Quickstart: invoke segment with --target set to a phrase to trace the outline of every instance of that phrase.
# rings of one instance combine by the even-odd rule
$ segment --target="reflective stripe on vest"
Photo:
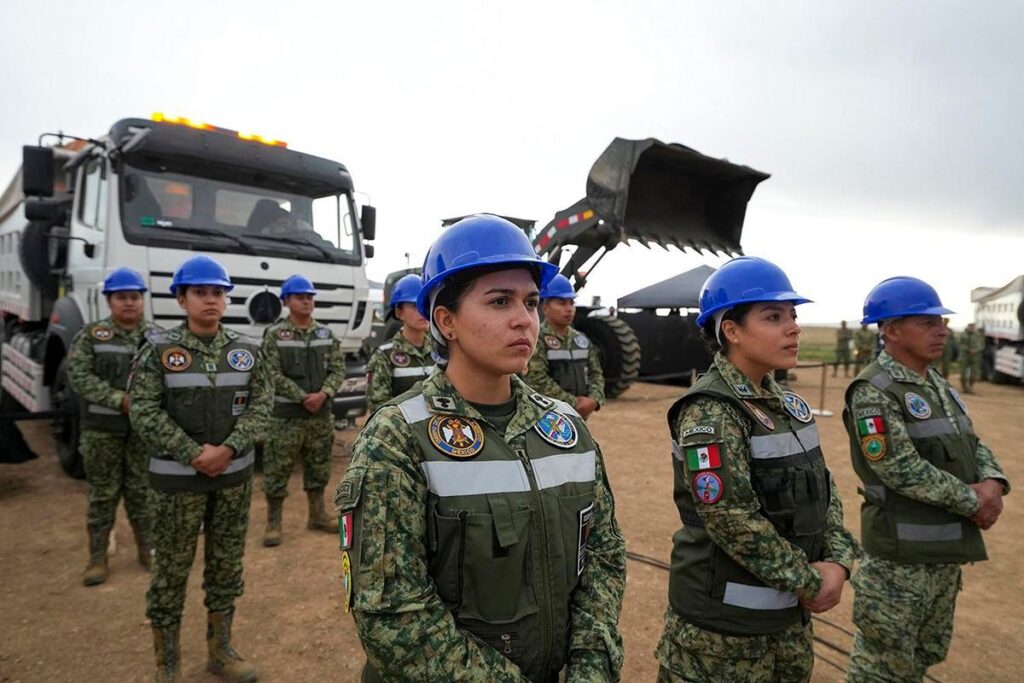
[[[406,367],[394,368],[393,373],[393,377],[399,378],[416,377],[425,377],[431,375],[436,366],[421,366],[417,367]]]
[[[589,352],[587,349],[559,350],[553,350],[549,349],[547,352],[547,360],[587,360],[589,356]]]
[[[398,406],[404,417],[407,423],[411,425],[428,419],[432,415],[422,394],[417,395],[402,402]]]
[[[916,542],[937,542],[962,540],[963,536],[963,525],[959,522],[943,524],[927,524],[897,523],[897,539]]]
[[[967,430],[969,426],[968,418],[961,414],[958,418],[959,432],[953,425],[948,418],[943,417],[935,418],[906,424],[907,434],[912,438],[922,438],[946,435],[954,435]]]
[[[130,345],[102,344],[96,344],[92,346],[94,353],[110,353],[119,354],[134,355],[137,347]]]
[[[795,593],[790,591],[781,591],[765,586],[754,586],[731,582],[727,582],[722,602],[728,605],[755,610],[779,610],[793,607],[798,604],[798,599]]]
[[[97,404],[89,403],[87,409],[89,413],[101,415],[119,416],[123,414],[120,410],[111,409]]]
[[[216,373],[212,383],[206,375],[194,373],[176,375],[164,374],[165,386],[169,388],[187,388],[198,387],[202,388],[238,386],[245,386],[249,384],[250,372],[227,372],[225,373]]]
[[[279,340],[274,341],[279,348],[307,348],[329,346],[333,343],[333,339],[329,338],[322,339],[316,338],[318,339],[313,339],[308,342],[297,340],[289,340],[291,341]]]
[[[149,472],[154,474],[180,476],[194,476],[198,474],[197,470],[188,465],[184,465],[174,460],[151,458],[149,464]],[[252,465],[255,459],[255,452],[250,452],[244,456],[232,460],[226,469],[219,476],[230,474],[241,471]]]
[[[530,492],[530,485],[526,470],[520,461],[427,461],[421,464],[430,491],[441,497]],[[596,451],[589,451],[579,454],[562,454],[531,460],[539,489],[553,488],[570,482],[583,483],[594,482],[596,474]]]
[[[752,459],[768,459],[781,458],[804,453],[820,446],[820,437],[816,425],[812,423],[794,433],[790,432],[758,436],[752,436],[750,440]]]

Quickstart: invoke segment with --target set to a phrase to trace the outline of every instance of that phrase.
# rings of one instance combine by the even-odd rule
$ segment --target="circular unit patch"
[[[254,357],[252,353],[246,349],[234,349],[228,353],[227,360],[230,367],[237,371],[245,372],[251,370],[254,364]]]
[[[811,409],[805,400],[794,392],[786,391],[784,394],[784,406],[787,412],[801,422],[807,423],[811,421],[812,417]]]
[[[751,402],[745,400],[744,403],[747,407],[764,427],[769,430],[774,430],[775,426],[773,421],[762,409]]]
[[[325,327],[319,327],[315,330],[314,334],[317,338],[321,339],[325,339],[329,337],[331,333],[329,329]]]
[[[545,345],[550,349],[554,349],[555,350],[560,349],[562,345],[560,340],[556,337],[551,335],[545,335],[544,338]]]
[[[885,440],[881,435],[874,434],[866,436],[861,439],[861,448],[862,452],[867,459],[873,462],[879,461],[886,455],[887,449]]]
[[[277,338],[281,340],[292,340],[294,336],[293,331],[288,329],[279,329],[276,334]]]
[[[429,438],[437,450],[448,457],[456,459],[469,459],[474,457],[482,451],[484,444],[484,437],[482,429],[475,420],[460,416],[436,415],[431,418],[428,429]]]
[[[584,335],[582,333],[575,335],[574,340],[576,346],[582,349],[587,349],[590,345],[590,340]]]
[[[949,387],[949,390],[952,397],[957,404],[964,413],[965,415],[969,413],[966,405],[959,393],[959,392],[952,387]]]
[[[908,412],[917,419],[925,419],[930,417],[932,413],[932,409],[926,400],[918,394],[913,392],[909,392],[905,394],[905,402]]]
[[[574,447],[578,440],[578,433],[572,421],[561,413],[552,410],[545,413],[534,426],[535,431],[548,443],[557,447],[567,449]]]
[[[192,360],[191,354],[186,349],[179,347],[172,347],[167,349],[162,353],[161,358],[162,365],[168,370],[175,372],[180,372],[186,370],[190,367]]]
[[[95,327],[92,332],[92,336],[98,340],[102,341],[106,341],[112,339],[113,333],[109,328],[103,327]]]
[[[694,475],[692,487],[694,494],[698,501],[707,504],[712,504],[720,500],[724,492],[724,488],[722,480],[716,473],[704,471]]]
[[[407,353],[395,350],[390,353],[390,360],[393,365],[397,367],[407,367],[410,363],[410,358]]]

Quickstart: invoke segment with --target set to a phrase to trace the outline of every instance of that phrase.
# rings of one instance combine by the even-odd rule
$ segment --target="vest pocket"
[[[428,569],[435,582],[438,594],[447,609],[451,610],[458,609],[461,604],[461,589],[463,581],[463,559],[465,543],[465,523],[468,513],[464,512],[451,516],[441,514],[435,507],[428,523],[428,550],[429,558]]]
[[[464,538],[462,556],[461,606],[458,611],[458,617],[494,623],[511,623],[538,611],[535,595],[530,580],[530,525],[532,510],[525,508],[509,513],[517,542],[504,546],[499,540],[494,515],[472,513],[461,516],[464,521]]]

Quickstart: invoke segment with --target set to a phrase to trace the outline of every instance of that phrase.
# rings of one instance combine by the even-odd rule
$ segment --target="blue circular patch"
[[[317,338],[324,339],[329,338],[331,333],[329,329],[325,327],[319,327],[315,330],[314,334]]]
[[[578,433],[572,421],[561,413],[552,410],[545,413],[534,426],[535,431],[547,442],[557,447],[566,449],[574,447],[578,440]]]
[[[784,406],[786,411],[798,420],[806,423],[811,421],[812,417],[811,409],[805,400],[794,392],[786,391],[784,394]]]
[[[574,339],[576,346],[582,349],[587,349],[590,345],[590,341],[586,336],[581,333],[576,335]]]
[[[913,392],[909,392],[905,394],[905,403],[908,411],[913,416],[919,419],[925,419],[931,416],[932,412],[931,408],[927,401],[921,396]]]
[[[700,472],[693,478],[693,491],[695,496],[698,501],[706,504],[712,504],[717,502],[722,497],[724,490],[723,482],[719,476],[713,472]]]
[[[254,364],[254,357],[252,353],[246,349],[234,349],[228,353],[227,359],[229,366],[235,370],[245,372],[251,370]]]

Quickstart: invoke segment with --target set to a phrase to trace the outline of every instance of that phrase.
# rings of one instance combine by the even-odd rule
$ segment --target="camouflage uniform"
[[[121,412],[132,358],[146,331],[154,327],[142,320],[132,331],[120,327],[112,317],[84,326],[74,339],[69,356],[69,382],[81,400],[82,429],[80,447],[89,484],[87,524],[90,534],[91,554],[105,557],[108,535],[114,524],[117,507],[122,497],[139,549],[139,561],[148,567],[149,561],[148,543],[149,527],[147,465],[148,457],[137,433],[130,428],[128,416]]]
[[[332,401],[345,379],[345,363],[340,347],[329,328],[314,321],[304,330],[286,319],[269,326],[264,334],[262,352],[275,392],[275,403],[263,459],[264,475],[263,490],[270,499],[287,497],[287,486],[296,458],[301,457],[303,462],[303,488],[308,491],[324,489],[330,477],[330,459],[334,433],[332,409]],[[323,390],[327,395],[319,414],[309,414],[300,404],[307,394]],[[316,386],[301,387],[299,382],[314,382]],[[283,363],[282,350],[287,353],[288,363]],[[327,352],[317,353],[318,345]],[[319,364],[316,368],[308,367],[310,363]]]
[[[586,396],[597,402],[599,407],[605,401],[604,378],[598,349],[585,335],[570,326],[565,335],[558,335],[546,320],[541,326],[539,341],[524,378],[528,384],[542,394],[575,405],[576,396]],[[561,364],[562,368],[555,367],[556,363]]]
[[[945,340],[943,347],[942,355],[940,363],[940,373],[944,379],[948,379],[950,374],[951,364],[957,355],[958,347],[955,333],[948,329],[948,322],[947,327],[948,334]]]
[[[836,354],[833,372],[833,377],[837,376],[838,366],[842,363],[844,370],[844,376],[848,376],[851,354],[850,344],[853,337],[853,332],[848,328],[840,328],[837,331],[837,341]]]
[[[618,681],[622,660],[622,641],[617,625],[625,584],[625,546],[614,517],[614,505],[599,449],[572,406],[538,395],[517,378],[512,378],[513,395],[506,429],[462,399],[443,373],[436,373],[374,414],[354,445],[352,462],[334,498],[341,515],[342,558],[349,601],[368,661],[362,680],[557,681],[561,669],[569,682]]]
[[[959,355],[961,383],[962,388],[965,393],[971,392],[974,384],[981,379],[981,369],[982,353],[985,347],[985,340],[983,335],[976,330],[965,330],[961,336],[959,344]]]
[[[712,368],[670,411],[676,500],[684,526],[675,534],[670,586],[670,605],[665,616],[665,629],[655,654],[660,663],[659,681],[741,682],[808,681],[813,664],[812,629],[809,614],[798,605],[798,597],[813,599],[821,589],[821,575],[809,566],[812,560],[838,563],[849,571],[859,549],[851,534],[843,526],[842,502],[821,455],[817,430],[805,401],[767,377],[756,387],[721,354],[715,356]]]
[[[874,359],[877,345],[877,333],[869,329],[858,329],[853,333],[853,337],[855,350],[855,365],[854,369],[855,375],[860,373],[861,369]]]
[[[960,564],[987,558],[980,530],[967,518],[978,510],[978,499],[968,483],[991,478],[1001,481],[1006,492],[1010,487],[991,451],[974,435],[973,426],[959,397],[934,369],[922,377],[883,352],[849,387],[844,418],[850,437],[854,466],[863,481],[862,529],[865,558],[852,582],[855,593],[853,618],[857,629],[848,680],[852,682],[883,681],[900,682],[921,681],[928,667],[944,660],[950,644],[956,596],[961,584]]]
[[[130,387],[132,395],[131,423],[146,443],[151,455],[149,464],[154,524],[155,567],[147,598],[147,615],[156,629],[176,627],[182,616],[187,582],[200,530],[204,532],[204,576],[205,604],[210,612],[230,615],[235,599],[243,593],[242,559],[247,528],[254,445],[262,439],[269,419],[273,390],[256,342],[222,326],[209,342],[194,336],[184,324],[163,333],[151,334],[137,356]],[[228,470],[213,479],[192,469],[191,462],[200,454],[203,442],[230,446],[236,452]]]
[[[371,415],[386,402],[410,389],[417,382],[426,378],[436,367],[432,358],[429,337],[423,347],[416,347],[405,338],[400,330],[386,343],[378,347],[373,353],[367,365],[368,384],[367,391],[368,410]]]

